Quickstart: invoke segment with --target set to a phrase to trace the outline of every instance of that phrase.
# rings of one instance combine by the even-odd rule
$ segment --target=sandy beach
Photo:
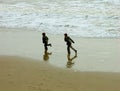
[[[120,46],[120,39],[111,39],[106,38],[102,39],[98,38],[80,38],[72,37],[75,42],[74,46],[78,51],[78,55],[74,60],[73,58],[74,65],[72,65],[66,66],[67,62],[68,62],[65,42],[64,43],[63,37],[65,36],[61,35],[54,35],[48,34],[49,40],[53,45],[53,47],[49,48],[49,52],[53,53],[51,55],[47,55],[47,57],[48,61],[44,60],[44,52],[43,45],[41,39],[41,32],[36,31],[32,31],[24,29],[23,30],[19,29],[10,29],[0,28],[0,91],[120,91],[119,85],[120,83],[120,68],[119,64],[120,56],[119,58],[120,50],[119,52]],[[74,52],[72,52],[71,58],[74,57]]]

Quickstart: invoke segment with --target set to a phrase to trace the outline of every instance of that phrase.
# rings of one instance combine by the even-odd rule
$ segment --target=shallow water
[[[113,37],[117,38],[118,36],[120,39],[120,1],[118,0],[9,0],[0,0],[0,27],[15,28],[24,28],[47,32],[53,34],[62,34],[66,32],[71,35],[79,37]]]
[[[45,55],[44,51],[44,47],[41,38],[41,32],[25,31],[24,30],[20,31],[16,29],[6,29],[2,28],[4,29],[0,29],[0,55],[15,56],[25,57],[40,60],[38,61],[43,61],[54,66],[64,69],[72,70],[76,71],[80,71],[97,72],[120,72],[120,55],[119,57],[120,51],[120,39],[116,39],[110,38],[112,39],[92,38],[82,38],[70,37],[75,41],[75,45],[74,43],[73,46],[78,52],[77,57],[74,57],[74,52],[75,51],[71,50],[71,54],[69,57],[69,59],[75,64],[69,64],[68,62],[67,49],[66,43],[64,41],[64,36],[62,35],[58,35],[48,34],[49,39],[50,38],[49,42],[52,43],[52,47],[49,47],[49,48],[48,52],[52,53],[49,55]]]

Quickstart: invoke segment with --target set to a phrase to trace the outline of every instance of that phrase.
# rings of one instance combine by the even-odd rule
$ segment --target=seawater
[[[53,34],[60,34],[67,33],[73,36],[82,37],[100,37],[105,38],[103,37],[108,37],[112,38],[112,37],[116,38],[120,38],[120,0],[0,0],[0,27],[13,28],[23,28],[32,29],[38,31],[42,31],[47,32]]]

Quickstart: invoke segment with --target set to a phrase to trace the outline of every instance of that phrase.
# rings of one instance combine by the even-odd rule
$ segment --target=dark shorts
[[[67,43],[68,47],[72,46],[71,45],[71,43]]]

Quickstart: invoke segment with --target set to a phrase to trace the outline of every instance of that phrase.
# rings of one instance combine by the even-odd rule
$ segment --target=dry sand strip
[[[26,58],[15,56],[0,56],[0,91],[120,91],[120,73],[109,73],[91,72],[77,72],[71,71],[67,69],[61,69],[53,67],[49,65],[45,62],[41,62],[41,61],[28,58]]]

